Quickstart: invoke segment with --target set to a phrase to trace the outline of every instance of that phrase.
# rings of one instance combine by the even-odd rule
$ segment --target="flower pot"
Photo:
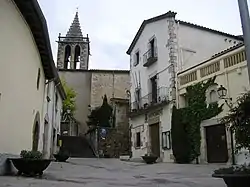
[[[226,183],[227,187],[249,187],[250,185],[250,174],[213,174],[212,177],[219,178],[223,178],[224,182]]]
[[[149,155],[144,155],[146,156],[142,156],[143,160],[148,164],[152,164],[157,162],[156,161],[158,157],[157,156]]]
[[[33,176],[37,175],[41,176],[42,175],[44,170],[48,167],[52,160],[46,159],[37,160],[33,159],[15,158],[11,158],[13,159],[10,159],[15,167],[18,171],[18,175],[24,174],[26,175]]]
[[[61,162],[66,162],[66,160],[70,157],[68,155],[64,154],[54,154],[53,156],[55,157],[56,161]]]

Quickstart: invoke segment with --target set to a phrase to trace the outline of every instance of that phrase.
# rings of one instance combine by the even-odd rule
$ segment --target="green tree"
[[[112,116],[112,108],[108,103],[106,94],[105,93],[103,100],[103,102],[101,106],[97,108],[92,110],[90,115],[88,117],[87,125],[90,126],[94,126],[109,127],[111,126],[110,121],[110,120]]]
[[[75,112],[76,108],[76,101],[75,101],[77,93],[76,93],[74,89],[68,86],[65,80],[66,79],[62,79],[62,85],[66,93],[66,98],[63,102],[63,113],[67,112],[68,108],[71,112],[72,115]]]
[[[237,103],[231,108],[230,109],[229,113],[223,119],[222,117],[221,123],[224,124],[231,125],[230,129],[231,128],[235,134],[236,148],[236,152],[240,151],[243,148],[247,149],[250,153],[250,92],[248,91],[249,92],[243,94],[241,97],[237,98]]]

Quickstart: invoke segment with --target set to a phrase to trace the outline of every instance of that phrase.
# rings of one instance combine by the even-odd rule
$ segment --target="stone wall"
[[[103,100],[102,98],[106,93],[108,100],[108,101],[112,98],[123,98],[123,99],[127,98],[126,90],[130,90],[130,82],[129,71],[117,70],[91,70],[92,71],[91,86],[91,107],[97,107],[101,105]]]
[[[76,109],[74,117],[79,123],[79,135],[85,134],[88,129],[86,122],[88,118],[87,117],[89,113],[88,106],[90,104],[91,84],[91,74],[89,71],[85,70],[61,70],[60,69],[59,74],[61,78],[66,80],[67,85],[75,90],[77,94],[76,97]]]

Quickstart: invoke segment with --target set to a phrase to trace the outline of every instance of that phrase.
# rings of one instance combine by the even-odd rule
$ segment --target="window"
[[[37,90],[39,90],[40,78],[40,68],[38,69],[37,80]]]
[[[151,83],[151,102],[153,103],[157,103],[158,100],[157,97],[158,99],[157,86],[158,88],[157,83],[157,76],[155,76],[150,79]]]
[[[55,100],[55,110],[57,114],[58,110],[58,94],[56,93],[55,97],[56,95]]]
[[[141,92],[140,88],[136,88],[135,93],[135,99],[137,106],[138,110],[140,108],[141,98]]]
[[[162,135],[162,145],[163,149],[168,150],[172,149],[171,148],[171,132],[169,131],[165,131],[167,132],[163,132]]]
[[[217,91],[217,84],[215,84],[211,86],[206,90],[206,103],[209,104],[214,103],[219,101],[219,97]]]
[[[140,60],[140,56],[139,51],[135,53],[135,57],[134,66],[137,66],[138,65]]]
[[[218,96],[216,91],[215,90],[211,90],[211,91],[209,95],[210,99],[210,103],[213,103],[218,101]]]
[[[137,132],[136,135],[136,148],[140,148],[141,146],[141,139],[140,132]]]
[[[242,52],[239,52],[228,57],[224,59],[224,68],[227,68],[237,64],[246,60],[246,52],[244,51],[240,51]]]
[[[193,71],[193,72],[187,74],[180,77],[180,85],[184,85],[190,82],[192,82],[196,80],[197,80],[197,71]]]
[[[150,48],[151,52],[150,57],[155,57],[155,46],[154,48],[155,44],[155,39],[152,39],[150,42]]]

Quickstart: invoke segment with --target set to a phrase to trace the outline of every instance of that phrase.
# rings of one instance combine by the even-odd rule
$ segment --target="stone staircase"
[[[82,136],[61,136],[60,138],[62,141],[62,148],[63,148],[69,152],[70,156],[70,157],[75,158],[95,158],[96,156],[96,155],[89,142],[86,137]]]

